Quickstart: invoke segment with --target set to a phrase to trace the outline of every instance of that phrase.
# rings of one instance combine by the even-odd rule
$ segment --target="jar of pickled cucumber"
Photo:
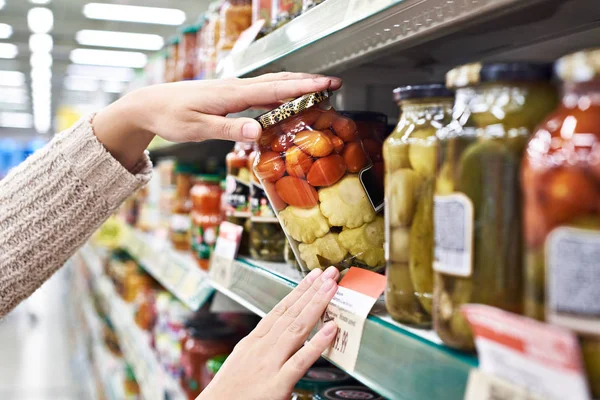
[[[436,173],[434,211],[435,250],[434,257],[435,282],[433,319],[435,329],[442,340],[451,347],[466,350],[474,350],[472,331],[460,312],[460,307],[466,303],[482,303],[517,313],[522,313],[522,244],[521,197],[519,187],[519,168],[527,140],[535,127],[556,104],[555,90],[550,83],[551,69],[548,65],[521,63],[466,64],[447,73],[447,87],[456,88],[454,120],[437,134],[440,147]]]
[[[563,57],[558,61],[556,70],[563,83],[563,97],[558,107],[537,130],[527,147],[522,166],[522,186],[524,198],[525,261],[524,310],[528,316],[564,326],[580,334],[584,360],[594,397],[600,397],[600,304],[599,300],[600,253],[600,49],[579,52]]]
[[[392,317],[400,322],[424,327],[430,325],[431,320],[433,289],[433,197],[438,144],[435,132],[450,122],[454,94],[441,83],[399,87],[394,92],[394,97],[401,109],[401,115],[396,129],[385,141],[384,147],[386,210],[386,236],[387,286],[385,298],[388,311]]]
[[[258,260],[274,262],[284,262],[284,251],[287,244],[287,240],[283,231],[271,206],[263,188],[253,170],[253,166],[257,153],[257,148],[249,155],[248,162],[248,168],[251,172],[250,193],[250,213],[251,227],[249,235],[249,246],[250,254],[254,259]]]

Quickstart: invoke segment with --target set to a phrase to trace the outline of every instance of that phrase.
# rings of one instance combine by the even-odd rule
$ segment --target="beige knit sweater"
[[[46,146],[35,153],[0,182],[0,318],[12,310],[17,304],[30,295],[58,269],[118,207],[120,203],[149,180],[151,173],[151,163],[146,155],[130,173],[109,154],[93,133],[90,116],[81,120],[70,129],[58,135]]]

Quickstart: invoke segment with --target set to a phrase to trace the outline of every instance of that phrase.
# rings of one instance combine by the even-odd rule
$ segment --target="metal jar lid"
[[[285,103],[274,109],[257,117],[256,119],[261,125],[263,129],[265,129],[275,125],[286,119],[298,114],[307,109],[326,100],[331,97],[332,92],[328,90],[307,94]]]

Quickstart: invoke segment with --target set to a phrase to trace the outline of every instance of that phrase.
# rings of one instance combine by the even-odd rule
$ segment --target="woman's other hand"
[[[190,142],[211,139],[222,139],[236,141],[254,141],[260,136],[261,128],[257,121],[249,118],[224,118],[227,114],[240,112],[252,107],[269,107],[282,101],[309,93],[329,89],[336,90],[343,84],[338,78],[298,73],[275,73],[247,79],[233,79],[182,82],[149,86],[130,93],[98,113],[93,122],[95,134],[111,154],[127,168],[133,167],[139,160],[144,151],[155,134],[173,142]]]
[[[236,400],[240,399],[251,400],[289,400],[294,387],[306,372],[334,340],[337,328],[333,321],[326,323],[316,335],[304,346],[306,340],[337,290],[337,281],[339,274],[336,268],[331,267],[324,272],[315,269],[260,322],[252,332],[238,344],[210,385],[204,390],[197,400]]]

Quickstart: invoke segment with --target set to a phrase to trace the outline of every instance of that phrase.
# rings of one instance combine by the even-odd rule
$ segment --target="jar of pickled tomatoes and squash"
[[[437,130],[448,124],[451,119],[453,100],[453,92],[440,83],[399,87],[394,92],[394,98],[402,110],[396,129],[387,139],[384,145],[386,206],[387,284],[385,295],[387,310],[396,321],[423,327],[431,325],[433,290],[433,200],[435,185],[435,173],[439,146],[436,134]]]
[[[244,227],[241,242],[239,249],[239,254],[244,255],[249,255],[249,237],[251,224],[250,217],[250,184],[251,174],[248,168],[248,162],[249,156],[253,149],[253,144],[238,142],[230,153],[226,157],[227,172],[225,198],[226,207],[225,212],[227,221],[235,224]]]
[[[249,236],[249,249],[251,257],[257,260],[273,262],[283,262],[285,248],[287,244],[287,239],[270,204],[263,188],[257,176],[253,171],[253,165],[258,152],[257,146],[254,151],[249,155],[248,162],[248,167],[251,171],[250,194],[250,214],[251,226]]]
[[[433,267],[435,272],[434,305],[433,316],[435,329],[442,340],[451,347],[473,351],[474,345],[471,329],[459,310],[464,303],[478,303],[498,307],[514,313],[522,313],[522,294],[523,269],[521,201],[519,186],[519,169],[526,143],[534,129],[554,106],[556,102],[555,90],[550,83],[551,69],[547,64],[511,63],[472,64],[459,67],[447,73],[447,86],[456,90],[453,120],[448,126],[438,131],[439,153],[436,174],[434,208],[434,236],[435,246]]]
[[[585,364],[593,396],[600,397],[600,167],[600,48],[578,52],[564,57],[557,62],[556,71],[563,83],[562,98],[558,106],[539,127],[527,147],[522,166],[522,186],[524,198],[525,260],[525,314],[533,318],[544,319],[573,330],[579,334]]]
[[[333,265],[340,268],[354,266],[372,269],[381,269],[385,263],[383,246],[384,236],[384,218],[377,215],[376,210],[382,208],[382,198],[370,197],[371,193],[367,188],[379,185],[372,169],[372,163],[366,153],[355,122],[339,114],[329,104],[330,92],[318,92],[303,96],[285,104],[257,118],[263,128],[263,133],[259,140],[259,152],[254,165],[254,170],[260,181],[303,270],[327,267]]]

